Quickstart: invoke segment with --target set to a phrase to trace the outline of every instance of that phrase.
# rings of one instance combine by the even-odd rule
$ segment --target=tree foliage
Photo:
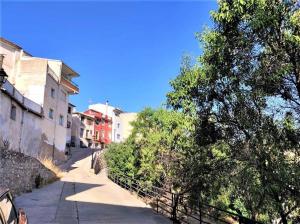
[[[210,180],[201,182],[195,180],[194,187],[201,190],[205,200],[213,201],[252,218],[269,222],[278,218],[285,224],[289,216],[299,215],[299,166],[299,122],[300,84],[299,5],[296,1],[254,0],[250,1],[236,0],[219,1],[219,9],[211,14],[215,24],[214,28],[207,30],[199,36],[204,51],[195,65],[186,64],[177,78],[171,82],[173,89],[168,95],[168,102],[171,107],[192,116],[196,114],[197,120],[195,136],[199,149],[195,152],[201,159],[194,169],[198,171],[199,179]]]
[[[180,173],[183,160],[182,157],[184,152],[192,147],[192,142],[189,138],[193,132],[193,125],[192,121],[186,118],[182,113],[163,109],[154,110],[150,108],[147,108],[138,114],[137,120],[132,123],[133,127],[132,133],[125,143],[118,145],[111,145],[107,153],[108,164],[112,172],[120,172],[133,177],[141,183],[151,187],[153,185],[158,186],[170,187],[176,180],[179,180],[178,176],[182,174]],[[130,166],[130,169],[125,168]]]

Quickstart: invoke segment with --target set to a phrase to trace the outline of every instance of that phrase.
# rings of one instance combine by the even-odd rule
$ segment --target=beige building
[[[93,115],[89,115],[79,112],[74,112],[72,116],[72,131],[71,136],[72,134],[71,141],[71,145],[75,147],[89,147],[93,146],[93,142],[94,128],[95,117]]]
[[[78,86],[72,82],[72,79],[79,76],[77,73],[63,62],[58,60],[34,57],[15,44],[0,37],[0,53],[5,55],[3,66],[4,69],[8,75],[8,80],[21,94],[23,96],[40,105],[43,109],[43,117],[41,126],[42,134],[43,149],[47,147],[46,151],[56,158],[56,155],[60,157],[63,155],[67,142],[69,97],[70,94],[78,94],[79,90]]]
[[[137,113],[122,113],[120,114],[121,126],[121,134],[122,138],[121,141],[125,141],[130,135],[131,133],[133,128],[132,123],[134,121],[137,119]]]

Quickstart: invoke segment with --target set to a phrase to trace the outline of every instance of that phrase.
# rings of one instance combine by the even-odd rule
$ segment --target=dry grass
[[[57,166],[56,166],[52,160],[53,159],[47,158],[39,158],[39,160],[43,165],[54,173],[55,173],[56,177],[58,178],[62,178],[64,176],[64,172]]]

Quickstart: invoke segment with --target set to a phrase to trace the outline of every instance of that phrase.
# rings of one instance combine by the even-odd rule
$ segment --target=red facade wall
[[[94,132],[93,130],[94,136],[94,143],[97,144],[109,144],[111,143],[112,123],[112,118],[105,115],[100,112],[93,110],[90,109],[84,112],[84,114],[86,114],[91,115],[95,117],[94,128]]]

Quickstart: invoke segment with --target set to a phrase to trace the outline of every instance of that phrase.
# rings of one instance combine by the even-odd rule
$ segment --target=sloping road
[[[104,171],[96,176],[90,168],[91,157],[88,149],[76,150],[72,160],[69,161],[69,165],[72,164],[64,178],[43,188],[35,190],[31,193],[24,194],[16,198],[17,206],[24,208],[28,216],[30,224],[98,224],[102,223],[113,224],[141,224],[171,223],[168,219],[154,212],[150,207],[140,200],[108,179]]]

